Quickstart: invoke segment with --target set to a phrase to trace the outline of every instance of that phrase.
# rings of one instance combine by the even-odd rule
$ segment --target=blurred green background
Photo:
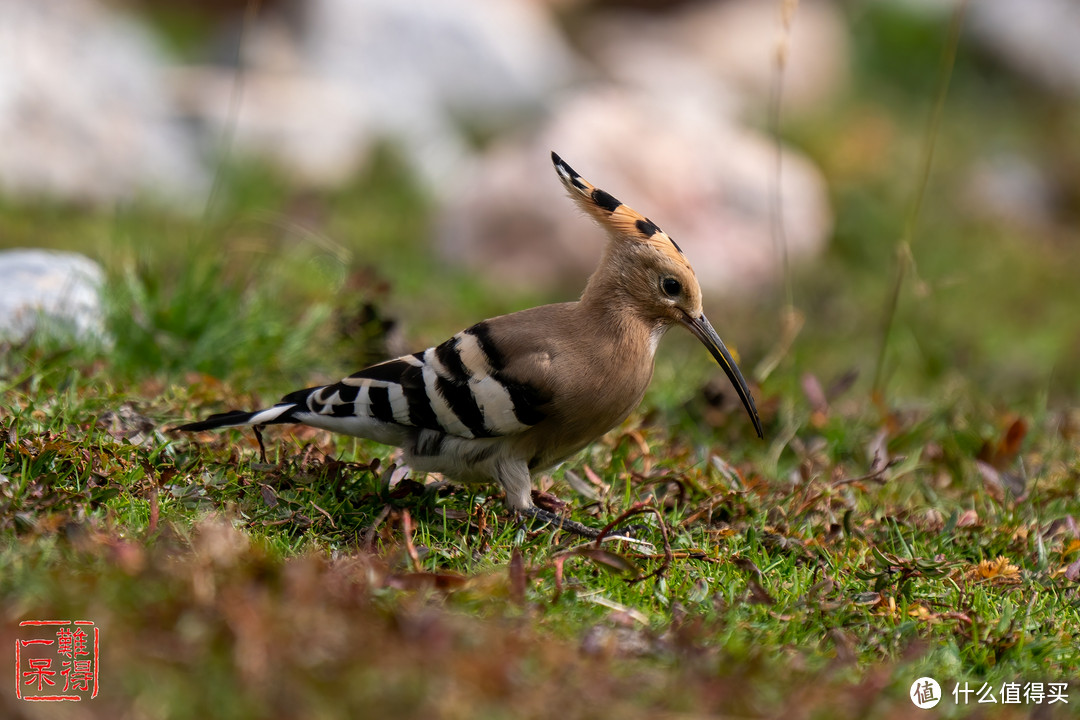
[[[711,301],[714,322],[751,368],[781,342],[786,289],[805,323],[770,383],[792,383],[805,371],[827,380],[853,369],[860,374],[856,389],[867,392],[873,379],[899,266],[907,265],[884,355],[883,385],[898,398],[971,396],[1034,413],[1073,406],[1080,391],[1080,338],[1077,230],[1080,112],[1073,93],[1049,90],[1018,71],[963,29],[939,124],[928,131],[948,51],[950,13],[886,2],[836,4],[850,38],[850,80],[818,107],[789,113],[780,105],[779,129],[785,142],[805,153],[825,175],[835,225],[820,256],[793,262],[788,276]],[[26,194],[0,199],[0,246],[75,249],[101,261],[107,270],[108,327],[114,341],[104,358],[122,377],[180,377],[189,370],[232,379],[241,387],[272,395],[296,384],[336,376],[387,352],[379,343],[391,325],[402,350],[423,347],[480,318],[544,301],[572,299],[585,276],[567,278],[559,288],[520,288],[482,270],[450,265],[435,247],[441,201],[404,161],[399,140],[384,139],[352,177],[334,187],[297,186],[280,167],[231,150],[227,132],[208,161],[214,183],[202,210],[183,212],[140,199],[90,203]],[[181,63],[205,62],[213,49],[243,42],[244,7],[175,4],[126,6]],[[678,366],[678,379],[661,370],[654,404],[685,400],[712,370],[690,340],[665,343],[660,363]],[[591,14],[616,13],[615,3],[572,3],[551,12],[570,38]],[[1011,202],[976,190],[981,171],[1003,184],[1018,183]],[[907,257],[900,248],[916,193],[923,197]],[[750,125],[769,130],[768,106],[763,101],[743,113]],[[688,4],[634,9],[651,21]],[[932,171],[923,179],[920,160],[933,142]],[[494,140],[474,138],[471,152],[483,154]],[[617,192],[618,177],[606,177],[604,185]]]

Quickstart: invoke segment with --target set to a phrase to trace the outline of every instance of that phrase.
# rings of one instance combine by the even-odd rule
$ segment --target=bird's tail
[[[297,404],[291,403],[281,403],[270,408],[254,412],[238,411],[231,411],[213,415],[201,421],[191,423],[176,427],[177,431],[195,432],[221,428],[286,423],[295,422],[291,412]]]

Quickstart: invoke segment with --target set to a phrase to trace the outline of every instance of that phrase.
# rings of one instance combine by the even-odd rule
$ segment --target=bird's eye
[[[670,297],[677,297],[682,291],[682,287],[679,281],[672,277],[666,277],[661,280],[661,288],[664,293]]]

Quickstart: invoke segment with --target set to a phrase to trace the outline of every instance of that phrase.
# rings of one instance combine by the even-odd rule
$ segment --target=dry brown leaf
[[[994,461],[1000,467],[1007,465],[1017,456],[1028,429],[1026,421],[1018,416],[1009,426],[995,448]]]
[[[858,369],[852,368],[843,373],[834,380],[827,389],[825,394],[827,399],[830,401],[834,400],[849,390],[854,384],[859,377],[859,373]]]
[[[936,623],[940,621],[940,615],[931,611],[922,605],[916,605],[908,609],[908,615],[917,620],[923,621],[932,624]]]
[[[607,487],[606,485],[595,471],[588,465],[584,465],[583,470],[587,479],[594,485],[599,488],[606,491]]]
[[[815,427],[822,427],[827,420],[827,415],[829,408],[825,392],[818,378],[811,373],[805,372],[800,379],[802,389],[812,411],[811,422]]]
[[[526,573],[523,558],[519,547],[515,547],[508,567],[508,571],[510,583],[510,598],[513,603],[519,605],[523,605],[525,600],[526,584]]]
[[[534,505],[542,509],[558,515],[566,514],[569,510],[570,504],[554,495],[550,493],[533,490],[531,494]]]
[[[994,500],[999,504],[1004,502],[1004,487],[1003,482],[997,469],[988,462],[980,460],[975,461],[976,468],[983,480],[983,487]]]
[[[977,526],[980,521],[978,514],[975,510],[970,509],[963,512],[959,517],[956,524],[957,528]]]
[[[996,584],[1017,584],[1021,580],[1018,566],[1011,564],[1005,556],[1001,556],[992,560],[984,560],[969,571],[969,575],[977,581],[986,581]]]
[[[466,585],[470,581],[467,577],[451,573],[412,572],[388,576],[386,584],[391,588],[410,591],[429,589],[443,591],[450,591],[458,589]]]
[[[984,442],[977,456],[978,460],[987,463],[996,469],[1001,470],[1011,465],[1019,453],[1022,444],[1027,434],[1028,428],[1027,422],[1022,417],[1010,416],[1007,426],[1001,436],[996,442],[992,441]]]
[[[762,585],[752,578],[747,581],[749,593],[748,602],[751,604],[757,604],[770,606],[775,605],[775,600]]]
[[[637,567],[632,561],[625,557],[602,548],[598,548],[591,544],[587,544],[575,548],[567,554],[587,558],[606,570],[617,573],[637,574]]]
[[[274,489],[268,485],[260,482],[260,493],[264,502],[268,507],[272,508],[278,505],[278,500],[277,495]]]
[[[877,608],[876,614],[893,617],[897,616],[898,610],[895,598],[891,596],[886,597],[882,596]]]

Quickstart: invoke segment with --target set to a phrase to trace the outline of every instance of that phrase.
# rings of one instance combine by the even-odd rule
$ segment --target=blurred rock
[[[850,72],[851,52],[848,24],[837,5],[826,0],[802,0],[790,17],[790,33],[785,42],[780,3],[751,0],[728,0],[724,2],[689,3],[663,15],[611,11],[600,15],[587,28],[585,45],[608,75],[631,87],[654,89],[677,84],[688,86],[694,77],[697,90],[715,93],[723,87],[735,98],[752,101],[756,108],[765,107],[776,80],[776,57],[782,47],[786,54],[786,64],[782,81],[784,114],[806,112],[825,106],[847,83]]]
[[[208,185],[206,171],[199,161],[192,135],[177,122],[165,91],[162,73],[165,61],[153,40],[141,27],[92,0],[50,0],[46,2],[0,0],[0,138],[0,191],[17,196],[41,195],[75,201],[98,202],[126,200],[142,195],[184,204],[198,198]]]
[[[1080,94],[1080,44],[1076,40],[1080,32],[1080,4],[1075,0],[1027,0],[1021,4],[1014,0],[980,0],[971,4],[969,22],[972,32],[990,50],[1015,70],[1052,91],[1075,97]]]
[[[778,279],[782,264],[771,234],[771,195],[776,169],[776,145],[761,133],[739,126],[719,113],[704,112],[693,97],[683,103],[658,101],[654,96],[599,89],[562,101],[544,127],[528,138],[497,143],[470,167],[464,168],[439,224],[438,240],[441,253],[450,261],[518,285],[535,288],[579,288],[598,261],[605,240],[599,230],[570,205],[550,166],[549,153],[554,149],[584,177],[650,217],[679,242],[694,265],[701,284],[711,296],[759,290]],[[825,182],[819,170],[802,155],[785,148],[782,163],[782,204],[789,256],[794,261],[817,255],[824,247],[832,222]]]
[[[983,217],[1029,228],[1048,228],[1057,224],[1059,191],[1045,171],[1029,159],[1019,155],[1003,154],[984,158],[971,169],[964,183],[962,199],[970,212]]]
[[[104,338],[104,313],[100,294],[105,273],[97,263],[77,253],[32,249],[0,250],[0,338],[9,341],[22,341],[35,332],[70,334],[81,341]]]
[[[374,143],[391,139],[434,190],[440,189],[469,150],[468,133],[489,135],[537,111],[572,74],[575,61],[544,7],[530,0],[297,0],[290,11],[301,20],[291,24],[278,17],[263,18],[246,42],[239,113],[229,105],[236,79],[231,69],[221,68],[180,77],[188,108],[221,129],[235,122],[234,142],[239,150],[270,156],[307,183],[336,184],[360,168]]]
[[[228,152],[243,157],[266,159],[286,173],[290,181],[302,186],[317,187],[334,187],[346,182],[363,167],[372,149],[375,138],[365,123],[359,98],[344,84],[300,73],[245,71],[241,85],[242,100],[234,106],[232,99],[237,90],[237,76],[233,70],[207,66],[177,69],[172,75],[173,86],[184,109],[209,127],[213,137],[229,137]]]
[[[979,0],[967,4],[965,21],[966,29],[984,48],[1017,73],[1053,92],[1069,96],[1080,96],[1080,45],[1075,41],[1080,29],[1080,4],[1074,0]],[[945,22],[961,0],[876,0],[902,6],[913,12]]]
[[[453,113],[475,118],[490,113],[514,113],[522,108],[533,109],[556,87],[563,83],[573,62],[550,17],[531,0],[413,0],[407,4],[396,0],[307,0],[303,43],[306,57],[328,77],[345,79],[376,94],[371,100],[402,101],[425,98]]]

